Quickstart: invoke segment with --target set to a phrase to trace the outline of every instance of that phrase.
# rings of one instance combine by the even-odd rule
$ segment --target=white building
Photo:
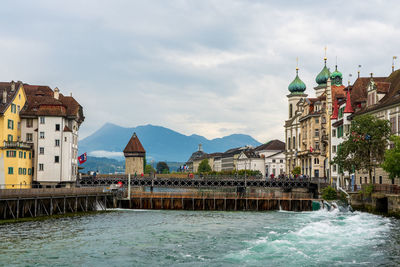
[[[282,174],[284,174],[285,170],[285,151],[281,151],[276,153],[269,156],[265,157],[265,161],[266,175],[268,178],[272,173],[275,176]]]
[[[265,162],[264,158],[262,158],[253,151],[249,150],[245,151],[242,151],[239,156],[237,160],[237,170],[245,170],[260,171],[260,172],[264,178],[265,174]]]
[[[27,102],[20,114],[22,120],[21,125],[21,135],[22,141],[33,143],[33,181],[43,186],[71,186],[76,180],[78,172],[78,164],[77,160],[78,146],[78,135],[79,127],[84,119],[82,106],[71,96],[64,96],[59,93],[59,89],[55,87],[54,92],[47,86],[35,86],[26,84],[24,86],[27,96]]]

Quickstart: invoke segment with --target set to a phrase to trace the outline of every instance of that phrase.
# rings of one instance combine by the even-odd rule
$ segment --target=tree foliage
[[[300,175],[301,173],[301,167],[300,166],[296,166],[292,171],[292,174],[295,175]]]
[[[382,162],[382,167],[385,171],[389,173],[389,177],[392,179],[396,178],[400,178],[400,137],[398,136],[392,136],[391,139],[394,145],[394,147],[390,149],[386,150],[383,163]]]
[[[368,170],[369,174],[370,182],[372,181],[372,171],[374,167],[378,167],[381,162],[383,161],[386,147],[391,133],[390,122],[387,120],[379,119],[374,116],[368,115],[362,115],[356,117],[352,122],[349,131],[344,138],[346,140],[339,145],[336,157],[332,161],[333,164],[338,164],[340,171],[341,169],[342,174],[344,170],[351,172],[354,170]]]
[[[160,161],[162,162],[158,162],[156,167],[157,171],[157,173],[169,173],[169,167],[166,162]]]
[[[145,174],[148,174],[156,172],[155,171],[155,169],[149,164],[148,163],[145,167],[145,171],[144,169]]]
[[[203,159],[200,163],[198,169],[198,173],[212,172],[211,171],[212,169],[211,168],[209,164],[209,163],[208,159]]]
[[[329,186],[323,189],[322,190],[322,198],[325,200],[333,200],[337,199],[337,193],[335,189],[333,187]]]

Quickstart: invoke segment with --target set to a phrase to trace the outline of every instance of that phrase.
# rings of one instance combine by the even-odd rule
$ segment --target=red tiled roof
[[[137,133],[134,133],[123,151],[125,153],[145,153],[145,151],[143,147],[136,134]]]
[[[35,85],[23,84],[24,88],[27,98],[26,104],[19,114],[22,116],[40,116],[44,115],[49,116],[56,116],[71,117],[76,119],[80,123],[84,120],[83,109],[75,99],[71,96],[65,96],[60,93],[58,99],[55,98],[53,90],[47,86]]]
[[[346,106],[344,110],[344,113],[354,113],[354,110],[351,105],[351,101],[350,90],[347,90],[346,102]]]
[[[15,90],[13,91],[11,91],[11,82],[0,82],[0,114],[2,114],[6,111],[8,107],[14,99],[19,88],[22,84],[23,83],[17,82],[15,82]],[[4,89],[6,92],[6,100],[4,104],[3,102],[3,95]]]

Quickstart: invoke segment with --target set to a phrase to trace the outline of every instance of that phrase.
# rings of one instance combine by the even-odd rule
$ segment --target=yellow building
[[[9,83],[3,82],[0,83],[0,95],[1,97],[0,112],[0,188],[30,188],[32,183],[32,152],[31,145],[21,141],[21,122],[19,114],[20,110],[24,107],[26,101],[26,97],[23,86],[21,82],[14,83],[13,81]]]

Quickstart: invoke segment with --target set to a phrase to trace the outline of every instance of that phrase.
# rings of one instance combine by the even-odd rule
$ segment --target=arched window
[[[291,103],[289,106],[289,118],[292,118],[293,108]]]
[[[289,136],[288,141],[288,149],[291,149],[291,139]]]
[[[296,140],[294,135],[293,138],[293,148],[296,149]]]

